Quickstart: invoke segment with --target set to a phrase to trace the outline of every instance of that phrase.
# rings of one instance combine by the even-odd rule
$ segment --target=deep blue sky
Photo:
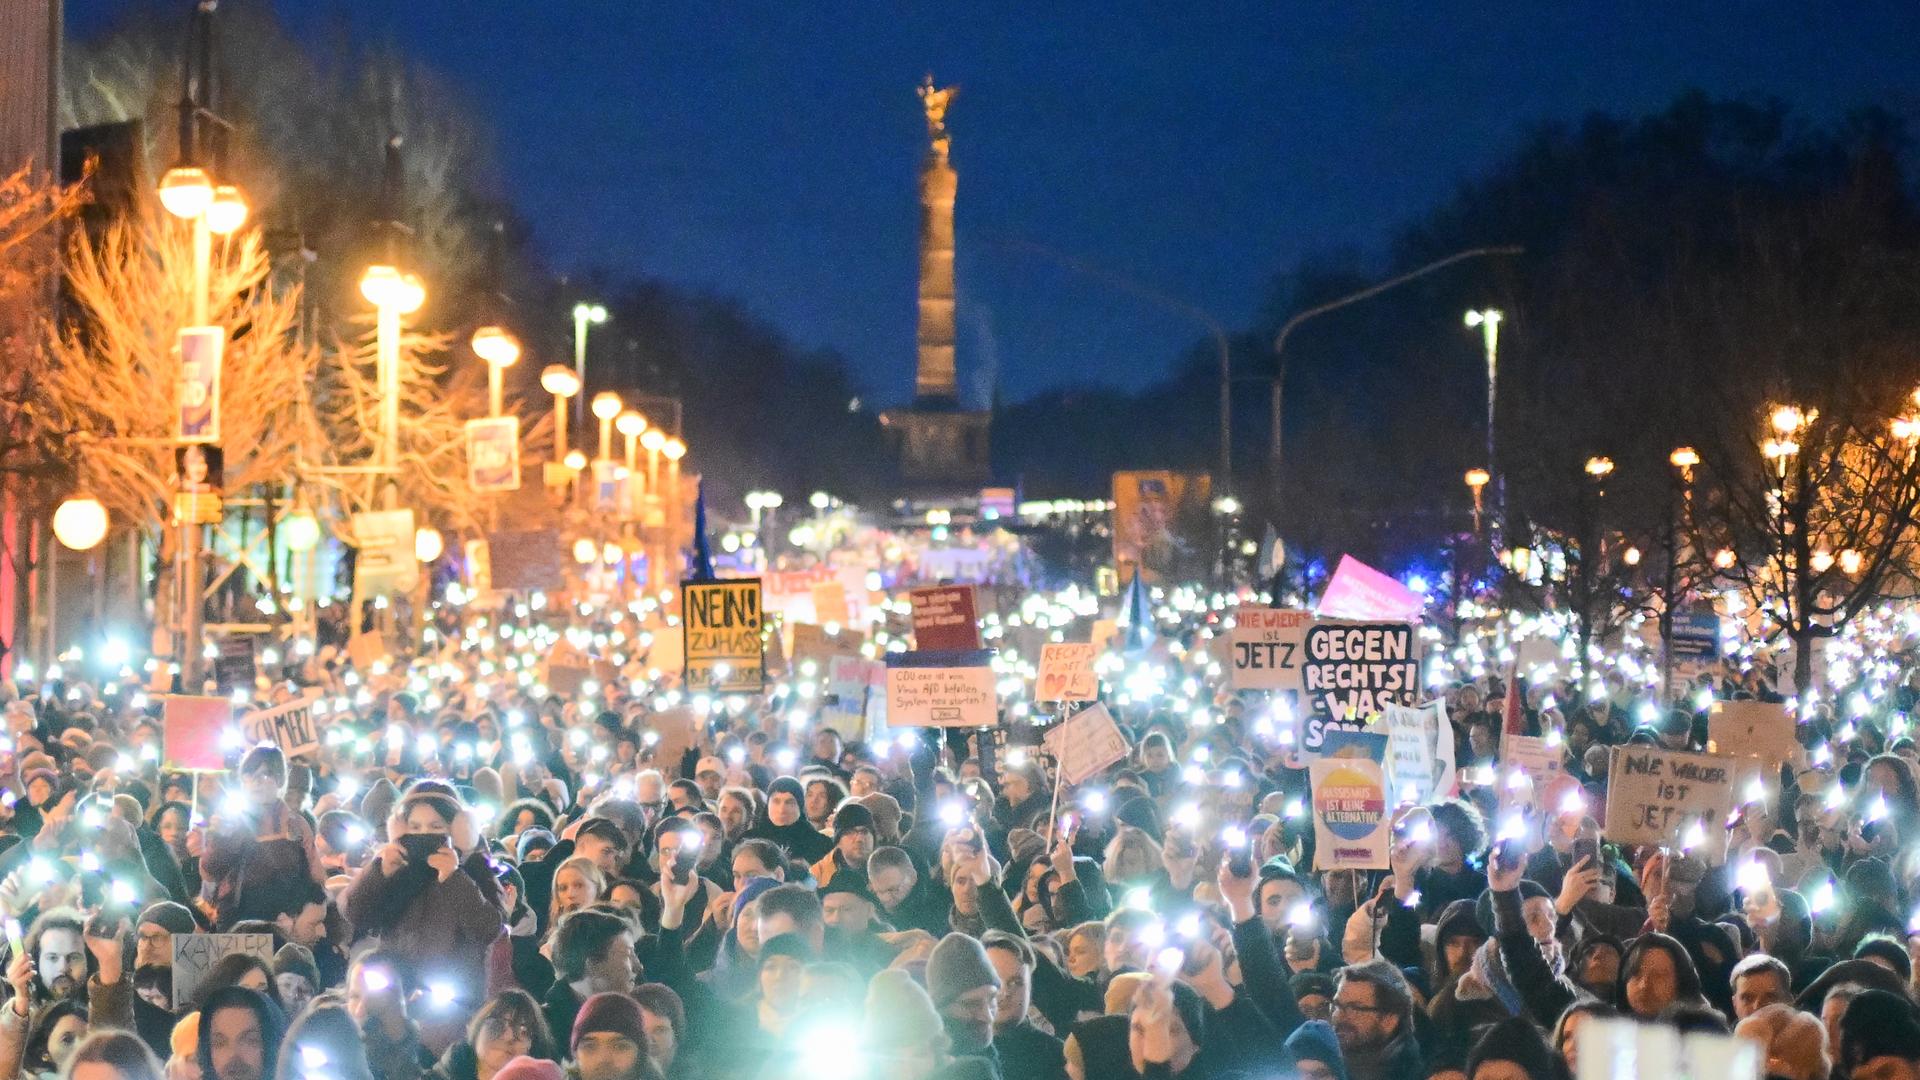
[[[882,401],[909,395],[913,365],[916,179],[925,133],[913,87],[926,70],[963,89],[949,116],[959,183],[962,380],[981,387],[990,368],[1012,399],[1069,380],[1138,386],[1165,372],[1198,328],[1130,295],[990,241],[1009,236],[1064,251],[1179,296],[1237,326],[1252,320],[1275,273],[1303,254],[1355,246],[1374,252],[1395,229],[1512,147],[1525,124],[1600,109],[1629,113],[1657,109],[1684,89],[1779,96],[1821,118],[1868,99],[1920,116],[1920,4],[1588,0],[1501,4],[1467,0],[1308,2],[803,2],[635,3],[630,0],[275,0],[296,34],[322,41],[342,20],[370,39],[391,39],[447,75],[494,122],[502,180],[555,268],[648,274],[732,295],[804,344],[841,350]],[[98,23],[112,0],[68,0],[77,30]]]

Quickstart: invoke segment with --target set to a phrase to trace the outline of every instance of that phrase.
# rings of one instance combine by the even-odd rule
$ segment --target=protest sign
[[[813,603],[816,622],[824,626],[830,624],[841,627],[850,626],[850,611],[846,586],[841,580],[813,584],[810,591]]]
[[[492,588],[505,591],[558,591],[563,585],[561,558],[562,546],[559,531],[551,529],[496,531],[487,534]]]
[[[821,622],[813,591],[815,587],[839,581],[836,569],[825,565],[816,565],[801,570],[771,571],[763,576],[763,609],[767,615],[779,615],[791,622]]]
[[[1310,612],[1249,606],[1238,609],[1235,625],[1230,634],[1231,685],[1234,690],[1274,690],[1299,692],[1303,690],[1303,667],[1305,639],[1313,618]]]
[[[241,954],[256,957],[271,968],[274,955],[274,937],[270,934],[230,934],[174,933],[172,937],[172,1002],[182,1010],[197,1007],[202,988],[215,965],[229,955]]]
[[[1193,569],[1197,555],[1207,547],[1202,539],[1211,529],[1211,477],[1204,473],[1184,473],[1160,470],[1117,472],[1112,475],[1113,504],[1110,515],[1115,569],[1123,582],[1138,574],[1145,583],[1180,579]]]
[[[1322,759],[1362,759],[1384,764],[1388,746],[1388,739],[1386,735],[1370,731],[1340,728],[1327,730],[1319,752]]]
[[[1455,788],[1454,738],[1443,701],[1437,700],[1418,707],[1391,705],[1384,711],[1382,721],[1389,741],[1387,771],[1394,792],[1405,802],[1410,791],[1411,801],[1425,803],[1449,796]]]
[[[973,587],[969,585],[955,585],[912,589],[910,595],[914,641],[916,651],[951,651],[980,649],[981,645]]]
[[[1094,619],[1090,632],[1089,639],[1097,655],[1105,653],[1109,647],[1118,636],[1119,628],[1116,620],[1105,618]]]
[[[213,664],[213,672],[217,686],[224,694],[238,688],[251,693],[255,686],[256,671],[255,640],[251,635],[237,634],[221,638]]]
[[[164,762],[168,770],[221,770],[225,765],[221,742],[232,721],[232,704],[229,698],[208,696],[171,695],[164,698],[162,707]]]
[[[1525,804],[1539,809],[1552,781],[1563,772],[1562,754],[1558,747],[1548,745],[1544,738],[1508,733],[1501,740],[1498,801],[1502,806],[1519,804],[1521,800],[1511,797],[1509,793],[1526,794]],[[1530,782],[1517,788],[1510,783],[1515,769],[1524,772]]]
[[[1060,781],[1070,785],[1077,785],[1098,774],[1109,766],[1126,758],[1132,748],[1104,705],[1096,704],[1076,713],[1047,732],[1043,738],[1043,744],[1056,760]]]
[[[278,746],[288,758],[307,753],[317,753],[320,748],[319,737],[312,713],[312,705],[321,695],[315,691],[301,699],[269,709],[249,712],[241,716],[240,724],[248,744],[271,743]]]
[[[645,658],[646,668],[663,672],[681,671],[684,666],[684,636],[678,628],[666,628],[656,624],[648,629],[650,641]]]
[[[810,623],[792,624],[793,635],[791,652],[794,671],[807,678],[825,677],[830,661],[835,657],[844,656],[859,657],[865,636],[854,632],[843,630],[837,633],[828,633],[824,627]]]
[[[1364,719],[1335,719],[1329,716],[1315,714],[1307,716],[1302,724],[1300,748],[1307,757],[1316,757],[1322,754],[1327,737],[1342,732],[1362,732],[1367,730],[1368,724]]]
[[[1317,619],[1305,632],[1303,681],[1307,704],[1314,711],[1340,720],[1355,719],[1363,720],[1381,712],[1390,704],[1412,704],[1421,684],[1413,627],[1407,622],[1369,623]]]
[[[1393,578],[1348,555],[1343,555],[1315,610],[1322,618],[1341,618],[1370,621],[1419,621],[1427,599]]]
[[[1624,844],[1652,844],[1682,847],[1690,825],[1700,823],[1701,829],[1693,849],[1715,862],[1725,846],[1724,821],[1734,804],[1736,759],[1722,756],[1662,750],[1640,745],[1614,746],[1608,779],[1605,833],[1608,839]]]
[[[862,700],[874,689],[884,693],[886,664],[854,655],[831,657],[827,667],[827,693],[836,698],[844,705],[851,704],[853,711],[858,711]]]
[[[1309,763],[1316,842],[1314,864],[1316,870],[1341,869],[1387,869],[1390,824],[1382,765],[1366,759],[1322,759]]]
[[[1738,757],[1755,758],[1775,766],[1792,759],[1801,748],[1797,738],[1795,720],[1784,704],[1743,700],[1714,702],[1709,715],[1709,751]]]
[[[691,707],[681,706],[645,716],[642,727],[657,734],[659,739],[651,747],[651,761],[671,778],[676,774],[687,751],[698,744],[701,733],[701,722]]]
[[[1081,703],[1094,701],[1098,695],[1098,680],[1094,671],[1095,651],[1092,643],[1047,643],[1042,645],[1034,699],[1038,703],[1068,702]]]
[[[930,652],[920,651],[887,655],[886,722],[889,727],[987,727],[997,721],[996,677],[990,665],[991,652],[986,650]]]
[[[703,582],[685,582],[682,587],[682,615],[684,631],[685,683],[689,691],[759,692],[764,681],[761,627],[762,622],[760,580],[755,578]]]
[[[386,658],[388,654],[384,639],[384,633],[378,630],[368,630],[350,640],[348,647],[348,657],[356,670],[364,674],[370,670],[373,665]]]

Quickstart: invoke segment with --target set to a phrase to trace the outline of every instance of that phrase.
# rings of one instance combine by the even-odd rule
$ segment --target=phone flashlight
[[[1163,975],[1172,976],[1178,973],[1185,961],[1185,954],[1180,948],[1169,947],[1160,950],[1156,955],[1154,961],[1154,969]]]
[[[958,802],[950,800],[940,805],[940,817],[942,822],[949,827],[957,827],[965,821],[965,812]]]

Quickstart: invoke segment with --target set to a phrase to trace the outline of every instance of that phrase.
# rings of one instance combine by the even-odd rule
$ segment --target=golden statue
[[[930,137],[936,140],[943,140],[948,137],[944,124],[944,117],[951,99],[957,93],[958,87],[936,88],[930,72],[917,91],[923,102]]]

